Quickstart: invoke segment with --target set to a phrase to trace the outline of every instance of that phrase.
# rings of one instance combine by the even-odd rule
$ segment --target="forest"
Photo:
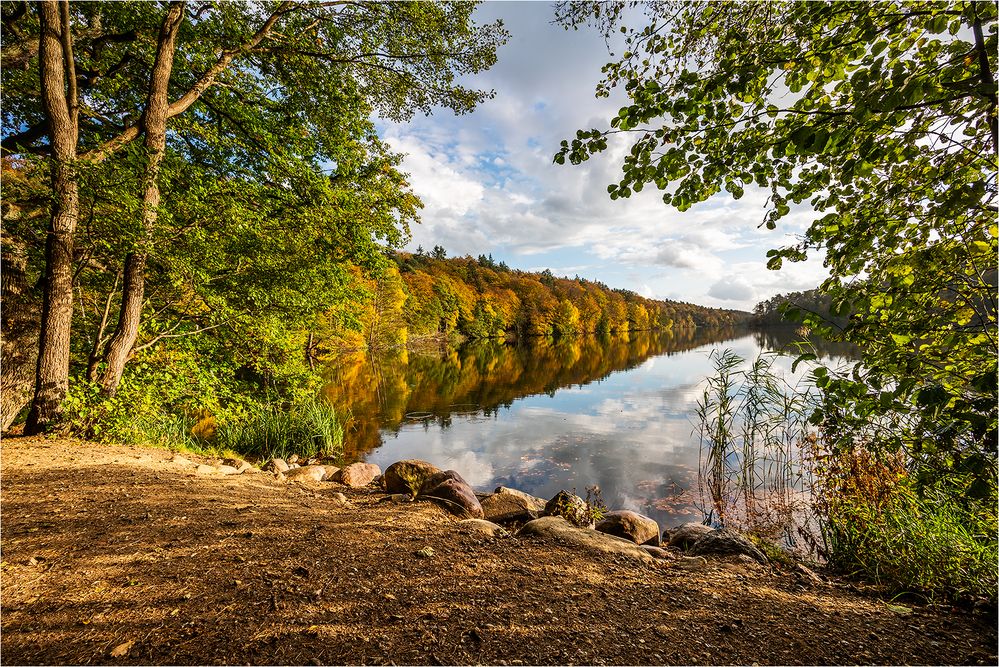
[[[749,313],[701,306],[688,303],[649,299],[628,290],[616,289],[577,276],[572,279],[554,276],[551,271],[529,272],[514,270],[488,256],[447,258],[445,249],[437,245],[429,254],[419,249],[414,253],[393,253],[394,265],[378,275],[366,278],[357,273],[358,287],[369,296],[359,303],[357,328],[338,332],[333,328],[323,334],[324,343],[316,347],[334,352],[339,347],[360,347],[371,350],[401,345],[411,340],[444,339],[455,336],[465,339],[501,338],[520,341],[535,336],[560,337],[587,334],[618,334],[633,331],[687,329],[697,327],[730,326],[745,323]]]

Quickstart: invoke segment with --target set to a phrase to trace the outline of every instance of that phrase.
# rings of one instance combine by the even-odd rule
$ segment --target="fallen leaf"
[[[134,640],[131,640],[118,645],[110,653],[111,657],[118,658],[122,657],[127,655],[134,644]]]

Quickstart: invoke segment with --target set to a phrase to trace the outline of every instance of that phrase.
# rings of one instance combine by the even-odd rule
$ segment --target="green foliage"
[[[650,184],[664,192],[663,201],[683,211],[723,190],[739,199],[749,187],[770,191],[764,224],[772,230],[789,215],[813,211],[813,219],[799,244],[769,251],[769,268],[823,254],[831,276],[821,285],[834,317],[851,316],[841,333],[816,316],[803,314],[806,325],[861,346],[864,361],[846,376],[827,372],[816,381],[825,398],[816,418],[833,448],[846,450],[858,444],[887,453],[905,447],[918,469],[915,480],[920,489],[945,488],[956,497],[990,498],[997,457],[997,340],[996,109],[997,6],[979,2],[791,2],[775,3],[666,2],[641,5],[625,13],[626,3],[560,5],[559,20],[567,27],[592,22],[609,37],[620,34],[625,51],[606,67],[598,96],[622,85],[630,100],[603,129],[582,130],[556,154],[555,161],[577,164],[606,149],[611,134],[623,134],[632,140],[620,181],[608,187],[611,198],[627,197]],[[624,24],[637,16],[646,19],[634,28]]]
[[[850,455],[828,456],[820,470],[820,501],[824,517],[822,528],[830,565],[851,573],[860,574],[897,592],[915,592],[932,597],[941,595],[953,597],[981,596],[996,600],[999,559],[996,507],[990,502],[957,502],[952,494],[937,492],[921,496],[897,458],[877,458],[860,451]]]
[[[328,402],[318,399],[297,404],[286,410],[273,405],[255,405],[240,416],[222,423],[216,434],[216,442],[219,447],[262,460],[273,458],[286,458],[294,453],[304,457],[333,457],[342,453],[343,437],[343,428],[333,408]]]

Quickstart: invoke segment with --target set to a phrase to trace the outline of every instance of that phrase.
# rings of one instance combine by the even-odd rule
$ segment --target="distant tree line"
[[[753,310],[751,324],[757,327],[800,324],[803,314],[809,314],[819,318],[840,331],[847,323],[849,318],[841,314],[832,315],[833,306],[831,296],[817,289],[807,290],[775,295],[769,299],[757,303]]]
[[[528,272],[512,269],[488,256],[447,258],[445,249],[437,245],[428,255],[420,247],[416,253],[396,253],[395,264],[376,277],[356,276],[359,288],[370,295],[358,320],[325,332],[319,338],[332,340],[338,337],[353,343],[349,346],[382,347],[401,345],[411,338],[447,337],[457,335],[471,339],[610,334],[657,329],[686,329],[744,324],[750,313],[706,307],[675,301],[649,299],[630,291],[611,288],[602,283],[581,278],[556,277],[551,270]]]

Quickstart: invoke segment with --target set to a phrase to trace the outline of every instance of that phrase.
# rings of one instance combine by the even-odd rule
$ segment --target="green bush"
[[[826,493],[821,500],[823,535],[830,565],[842,571],[861,576],[896,592],[918,593],[931,598],[940,597],[962,598],[978,596],[996,600],[999,559],[996,507],[983,503],[958,499],[941,491],[919,496],[906,473],[884,474],[894,468],[889,464],[869,462],[860,466],[851,464],[847,477],[840,477],[833,493]]]

